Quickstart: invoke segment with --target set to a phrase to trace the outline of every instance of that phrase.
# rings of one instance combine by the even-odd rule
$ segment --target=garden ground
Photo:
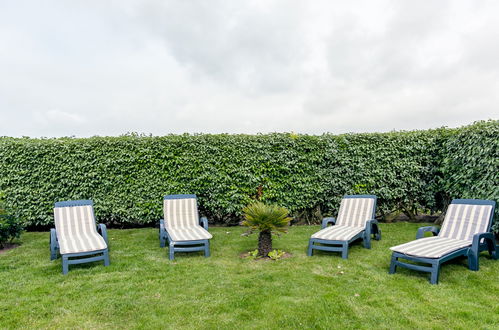
[[[359,243],[352,246],[348,260],[341,259],[337,253],[316,252],[314,257],[306,257],[307,240],[320,226],[293,226],[288,233],[274,239],[274,247],[288,251],[293,256],[277,261],[258,261],[239,258],[240,253],[257,248],[257,235],[241,237],[244,228],[234,227],[209,228],[213,235],[210,258],[204,258],[201,253],[177,254],[174,262],[167,259],[167,249],[159,248],[157,228],[109,230],[111,265],[103,268],[102,262],[71,266],[67,277],[61,274],[61,259],[49,261],[49,234],[45,232],[23,233],[21,246],[0,255],[0,328],[235,328],[417,328],[467,328],[499,329],[499,261],[491,260],[485,252],[480,256],[480,271],[474,272],[467,269],[466,259],[458,259],[443,266],[439,285],[429,285],[427,274],[401,269],[394,275],[388,275],[391,246],[414,239],[417,228],[425,224],[396,223],[382,225],[383,240],[374,242],[371,250],[363,249]]]

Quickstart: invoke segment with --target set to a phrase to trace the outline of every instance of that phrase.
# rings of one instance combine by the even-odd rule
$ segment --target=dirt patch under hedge
[[[19,244],[11,243],[4,243],[3,246],[3,248],[0,248],[0,254],[6,253],[6,252],[19,246]]]

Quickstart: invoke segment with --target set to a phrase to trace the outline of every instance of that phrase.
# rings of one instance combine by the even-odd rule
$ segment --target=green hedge
[[[52,208],[55,201],[73,199],[93,199],[98,220],[113,225],[138,225],[155,223],[162,215],[162,196],[166,194],[193,193],[198,194],[201,212],[217,223],[234,224],[240,220],[241,210],[257,193],[259,186],[263,192],[262,199],[285,206],[299,218],[315,222],[320,216],[335,212],[342,195],[354,193],[370,193],[378,195],[380,215],[399,208],[409,214],[417,210],[441,210],[449,198],[456,197],[497,198],[497,136],[499,121],[487,121],[457,129],[441,129],[421,131],[362,134],[325,135],[316,136],[281,133],[258,135],[170,135],[162,137],[141,136],[133,134],[119,137],[67,138],[52,139],[0,138],[0,190],[5,191],[7,204],[26,225],[33,228],[50,225],[53,221]],[[459,148],[464,141],[468,149]]]
[[[441,174],[442,190],[446,192],[450,198],[469,198],[490,199],[499,202],[499,121],[490,121],[486,122],[479,122],[469,126],[459,129],[453,138],[447,140],[445,151],[445,156],[442,161],[442,172]],[[499,233],[499,205],[497,205],[494,229],[496,233]]]

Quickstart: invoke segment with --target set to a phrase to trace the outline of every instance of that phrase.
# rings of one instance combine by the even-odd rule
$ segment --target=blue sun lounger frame
[[[60,256],[62,256],[62,271],[65,276],[69,270],[69,265],[76,264],[88,263],[103,260],[104,262],[104,266],[109,266],[110,262],[109,255],[109,247],[106,226],[103,224],[97,224],[97,231],[104,239],[108,248],[100,250],[78,253],[72,253],[60,255],[59,250],[59,245],[55,228],[50,228],[50,244],[51,260],[55,260]],[[55,202],[55,208],[61,207],[82,206],[88,205],[93,206],[93,202],[90,200],[75,200],[71,201]],[[87,256],[87,258],[78,258]],[[79,257],[76,259],[71,259],[71,258]]]
[[[208,239],[203,240],[181,241],[173,241],[167,231],[165,225],[164,219],[160,219],[159,224],[159,234],[160,246],[161,248],[165,247],[168,241],[169,247],[169,260],[174,260],[174,252],[189,252],[204,251],[205,258],[210,256],[210,243]],[[194,194],[182,194],[178,195],[168,195],[164,196],[164,200],[171,199],[180,199],[193,198],[197,200],[197,196]],[[208,230],[208,219],[205,217],[201,217],[199,220],[201,226],[206,230]]]
[[[464,199],[455,199],[450,203],[455,204],[486,205],[491,205],[492,209],[487,230],[487,232],[482,233],[478,233],[473,236],[472,245],[468,247],[461,248],[439,258],[427,258],[408,255],[398,252],[393,251],[390,265],[389,274],[394,274],[398,266],[409,269],[423,272],[427,272],[431,274],[430,279],[430,284],[438,284],[440,269],[441,265],[445,262],[452,259],[463,256],[468,257],[468,268],[473,271],[479,271],[479,256],[481,252],[487,250],[493,259],[497,260],[499,253],[495,241],[494,234],[491,230],[496,202],[488,200]],[[416,239],[424,238],[425,232],[431,232],[433,236],[437,236],[440,230],[437,226],[426,226],[418,228]],[[400,261],[399,258],[418,263],[429,264],[429,266],[419,265]]]
[[[378,222],[375,218],[377,201],[377,196],[373,195],[346,195],[342,198],[373,198],[374,200],[372,214],[370,220],[366,221],[365,229],[353,237],[349,240],[327,240],[314,238],[310,238],[307,254],[309,256],[313,256],[313,250],[317,250],[337,252],[341,252],[343,259],[348,259],[348,254],[349,244],[360,238],[362,239],[364,248],[369,249],[371,248],[371,235],[374,235],[375,240],[381,240],[381,231]],[[329,223],[336,224],[336,219],[333,217],[323,218],[321,230],[322,229],[326,228]]]

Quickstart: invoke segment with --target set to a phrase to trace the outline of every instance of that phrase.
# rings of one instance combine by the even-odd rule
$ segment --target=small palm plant
[[[241,224],[250,228],[246,234],[250,234],[254,231],[259,231],[258,248],[258,256],[267,257],[272,248],[272,234],[287,233],[287,226],[292,219],[288,216],[289,212],[286,208],[274,205],[268,205],[258,201],[249,205],[243,209],[245,219]]]

